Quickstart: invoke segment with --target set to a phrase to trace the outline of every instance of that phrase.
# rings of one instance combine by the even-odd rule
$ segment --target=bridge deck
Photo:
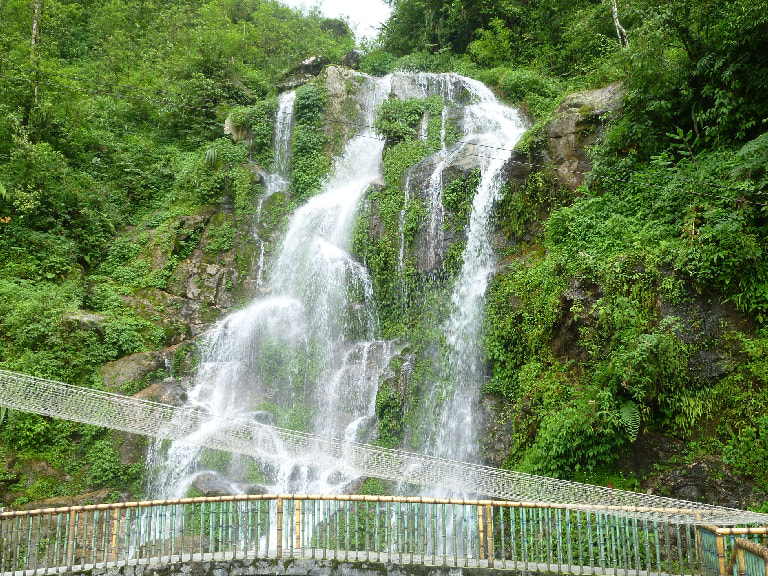
[[[241,553],[225,552],[197,554],[170,555],[157,558],[79,565],[69,567],[1,572],[0,576],[43,576],[57,574],[75,574],[102,570],[114,576],[116,568],[141,566],[148,567],[212,562],[216,563],[243,562],[258,566],[270,574],[290,576],[295,575],[311,576],[315,574],[328,576],[328,567],[334,575],[336,567],[345,564],[353,564],[355,568],[372,568],[379,573],[381,565],[401,567],[411,566],[426,570],[435,569],[462,569],[501,572],[584,575],[589,576],[671,576],[665,573],[619,569],[581,565],[569,565],[553,563],[542,563],[497,559],[490,566],[488,559],[460,557],[436,558],[430,554],[426,555],[405,553],[382,553],[367,551],[340,552],[327,549],[303,549],[290,552],[284,550],[280,558],[274,550],[266,555],[252,556]],[[296,561],[306,561],[297,565]]]

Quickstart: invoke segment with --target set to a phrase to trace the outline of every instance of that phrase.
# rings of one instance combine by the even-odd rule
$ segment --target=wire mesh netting
[[[458,494],[514,501],[566,504],[574,509],[589,510],[595,507],[623,509],[635,516],[659,518],[669,522],[690,522],[723,526],[741,524],[768,524],[768,515],[641,493],[632,492],[538,476],[434,457],[416,453],[351,442],[274,427],[250,420],[216,417],[200,409],[173,406],[0,370],[0,405],[13,409],[174,441],[189,439],[191,443],[276,462],[289,457],[308,466],[338,470],[352,475],[367,476],[441,489]],[[205,426],[212,431],[208,434],[192,434]]]

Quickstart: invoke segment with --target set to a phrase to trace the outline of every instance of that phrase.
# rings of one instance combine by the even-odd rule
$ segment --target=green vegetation
[[[638,487],[641,479],[622,466],[647,434],[673,437],[686,445],[686,460],[712,455],[739,476],[768,491],[768,397],[768,209],[768,5],[765,0],[626,0],[617,6],[626,36],[615,26],[608,1],[392,0],[393,15],[360,64],[372,75],[405,70],[455,71],[478,78],[536,121],[520,146],[536,170],[504,194],[496,209],[498,234],[508,245],[487,296],[485,344],[491,377],[485,387],[513,436],[505,466],[526,471]],[[186,295],[191,277],[205,293],[195,317],[212,322],[222,308],[247,298],[240,281],[252,265],[254,229],[270,250],[290,211],[318,193],[339,140],[323,122],[328,94],[318,80],[296,90],[290,188],[265,200],[256,221],[261,172],[273,166],[272,133],[279,84],[299,61],[316,54],[337,62],[354,44],[343,23],[295,11],[270,0],[187,0],[171,3],[48,0],[39,23],[40,37],[30,38],[32,7],[22,0],[3,0],[0,12],[0,367],[103,389],[98,367],[133,353],[161,348],[190,338]],[[462,262],[463,235],[479,176],[447,174],[443,195],[446,233],[452,240],[443,263],[425,273],[415,259],[429,207],[406,188],[410,168],[440,148],[442,98],[387,100],[374,125],[385,138],[384,185],[368,192],[354,236],[353,252],[370,270],[382,337],[409,341],[391,369],[400,378],[382,384],[377,401],[381,445],[420,447],[429,406],[419,406],[423,384],[439,375],[440,331],[452,278]],[[10,506],[102,488],[138,497],[144,471],[121,456],[119,438],[108,432],[11,411],[0,413],[0,499]],[[589,152],[594,167],[578,190],[567,190],[540,155],[546,146],[545,123],[565,93],[622,82],[623,109],[606,121],[603,140]],[[320,358],[267,341],[256,365],[264,382],[295,385],[318,374]],[[300,402],[293,411],[266,406],[283,426],[305,431],[312,411]],[[239,275],[221,277],[224,295],[205,285],[207,270],[234,263]],[[191,345],[182,346],[172,361],[173,374],[196,362]],[[444,136],[449,146],[461,135],[451,121]],[[132,393],[152,378],[126,383],[121,392]],[[376,494],[390,487],[370,480],[364,489]]]
[[[316,53],[336,61],[354,45],[344,27],[313,12],[306,15],[271,1],[151,2],[46,2],[38,24],[39,36],[31,40],[32,6],[18,0],[2,2],[0,41],[0,332],[0,367],[90,387],[102,387],[97,368],[105,363],[139,351],[158,349],[188,336],[188,329],[178,316],[191,254],[198,249],[204,263],[214,264],[234,257],[239,267],[246,262],[256,198],[261,191],[248,160],[269,169],[272,162],[272,124],[277,105],[277,83],[293,65]],[[110,433],[12,412],[0,424],[0,448],[10,463],[0,487],[0,498],[7,504],[73,494],[103,487],[140,495],[142,470],[119,462]],[[65,472],[73,479],[63,483],[64,473],[25,485],[27,464],[40,461],[59,471],[77,461],[79,467]],[[286,209],[272,198],[260,227],[264,239],[281,226]],[[299,120],[315,125],[323,91],[309,88],[298,101],[307,103]],[[318,161],[317,132],[308,131],[303,146],[294,144],[294,155],[308,165]],[[316,172],[305,182],[295,183],[295,202],[309,195],[323,174]],[[226,118],[244,138],[235,143],[223,133]],[[229,277],[224,287],[238,299],[245,296]],[[215,309],[200,307],[203,318],[214,319]],[[233,206],[233,214],[217,214],[218,206]],[[137,382],[126,384],[124,393],[136,392]],[[173,362],[176,371],[184,361],[184,351]]]
[[[323,179],[326,175],[330,167],[330,156],[326,149],[328,139],[322,130],[321,115],[326,102],[325,93],[322,87],[314,85],[306,85],[297,89],[294,105],[294,126],[291,147],[293,158],[291,164],[291,186],[292,200],[297,203],[302,203],[307,199],[320,191]]]
[[[514,469],[599,482],[621,478],[641,435],[668,435],[688,444],[686,459],[713,456],[768,490],[765,462],[766,432],[760,418],[768,401],[765,374],[768,271],[766,261],[768,185],[768,104],[760,95],[768,85],[768,4],[764,2],[663,2],[636,0],[619,3],[619,18],[627,34],[619,39],[608,2],[447,2],[440,0],[396,0],[385,32],[361,65],[374,74],[396,69],[457,70],[488,83],[510,102],[520,104],[537,122],[520,145],[535,165],[547,143],[543,126],[563,94],[622,81],[624,108],[608,123],[603,141],[590,152],[594,169],[574,194],[560,185],[551,167],[536,168],[524,185],[508,189],[496,211],[498,228],[511,245],[487,295],[486,354],[493,374],[484,391],[498,400],[500,418],[512,423],[512,442],[506,465]],[[463,225],[465,195],[457,195],[461,181],[447,184],[442,195],[458,229]],[[405,125],[386,120],[399,139],[409,139],[408,119],[419,114],[400,102],[393,107]],[[380,395],[381,412],[408,413],[387,394]],[[630,478],[620,483],[636,488],[640,479]]]

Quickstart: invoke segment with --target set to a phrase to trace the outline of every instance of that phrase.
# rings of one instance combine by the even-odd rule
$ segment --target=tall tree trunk
[[[621,46],[625,48],[628,44],[627,34],[626,31],[620,22],[618,14],[617,0],[612,0],[612,15],[618,38],[619,38]]]
[[[35,78],[33,82],[33,93],[35,106],[37,106],[38,100],[38,91],[39,75],[41,51],[39,33],[39,24],[41,12],[41,4],[42,0],[35,0],[34,5],[34,9],[32,25],[30,61],[35,67]]]

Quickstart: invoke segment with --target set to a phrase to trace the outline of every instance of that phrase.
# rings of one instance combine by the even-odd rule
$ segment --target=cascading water
[[[292,115],[294,102],[296,97],[296,91],[290,91],[280,94],[278,101],[278,110],[276,115],[274,135],[274,164],[273,171],[265,175],[264,181],[265,187],[265,193],[258,199],[255,217],[256,225],[260,222],[264,201],[277,192],[286,190],[289,184],[290,166],[290,147],[293,124]],[[265,242],[254,229],[254,238],[259,245],[258,271],[256,281],[257,288],[261,288],[264,284]]]
[[[372,429],[378,378],[391,359],[393,344],[373,340],[376,330],[376,315],[372,305],[372,286],[366,270],[349,255],[351,230],[359,201],[371,182],[380,177],[383,141],[367,129],[347,143],[323,192],[295,211],[265,286],[267,295],[221,321],[208,333],[194,388],[189,393],[189,403],[220,417],[248,418],[340,438],[364,440]],[[255,466],[235,460],[227,461],[224,475],[219,461],[217,490],[235,492],[249,490],[248,482],[262,484],[261,489],[286,492],[338,492],[350,479],[331,470],[307,470],[286,459],[277,470],[263,463]],[[151,460],[162,463],[150,491],[157,497],[178,497],[186,494],[191,484],[210,467],[211,456],[193,446],[194,437],[165,446],[155,444]],[[281,99],[276,135],[275,174],[268,178],[267,195],[286,185],[287,146],[280,152],[280,143],[289,140],[290,95]],[[376,108],[389,92],[388,80],[366,80],[362,125],[372,127]],[[238,484],[225,479],[227,475],[240,476]],[[210,434],[204,428],[194,434]]]
[[[428,420],[426,450],[433,455],[471,462],[478,462],[478,428],[484,369],[482,345],[482,330],[484,314],[484,296],[495,262],[490,236],[492,209],[498,200],[503,182],[503,170],[511,154],[511,150],[523,134],[525,127],[516,110],[503,106],[486,86],[473,80],[451,75],[420,74],[415,77],[412,94],[439,94],[449,103],[470,95],[463,108],[461,127],[464,137],[451,147],[445,149],[445,119],[448,108],[444,108],[441,135],[442,146],[433,171],[426,184],[424,193],[428,201],[429,220],[427,230],[426,269],[433,269],[444,255],[439,252],[443,243],[444,217],[442,200],[443,174],[455,159],[462,155],[476,155],[481,173],[481,179],[473,200],[462,258],[463,262],[452,289],[450,313],[442,328],[447,345],[447,361],[438,367],[439,379],[430,386],[422,414],[423,419]]]
[[[215,325],[203,343],[204,354],[188,402],[216,416],[251,419],[350,441],[368,441],[376,432],[375,404],[379,381],[399,348],[395,343],[376,340],[377,320],[371,280],[365,267],[350,256],[351,232],[360,200],[371,183],[381,178],[381,159],[384,143],[365,127],[362,132],[348,141],[323,192],[294,212],[284,238],[261,289],[264,296]],[[447,345],[447,361],[437,382],[429,383],[427,451],[435,455],[477,462],[477,417],[483,367],[481,345],[484,293],[495,262],[490,243],[490,216],[501,186],[500,173],[523,128],[515,111],[501,105],[482,84],[456,75],[400,74],[382,79],[362,78],[358,94],[361,126],[372,127],[377,106],[391,93],[401,98],[441,96],[445,103],[435,169],[428,180],[429,239],[433,265],[442,260],[443,226],[442,175],[459,154],[480,156],[481,181],[474,198],[461,269],[453,284],[449,317],[441,323]],[[325,470],[308,469],[285,457],[279,466],[232,458],[213,467],[211,454],[193,447],[194,437],[165,446],[156,443],[151,449],[159,470],[150,491],[154,497],[184,496],[195,479],[216,469],[219,491],[340,492],[354,479],[331,461]],[[275,173],[268,178],[266,196],[287,186],[292,94],[280,98],[275,138]],[[445,145],[449,108],[464,137],[451,147]],[[405,239],[400,238],[399,267],[405,264]],[[212,431],[201,429],[194,433],[201,437]],[[407,204],[399,219],[404,226]]]

